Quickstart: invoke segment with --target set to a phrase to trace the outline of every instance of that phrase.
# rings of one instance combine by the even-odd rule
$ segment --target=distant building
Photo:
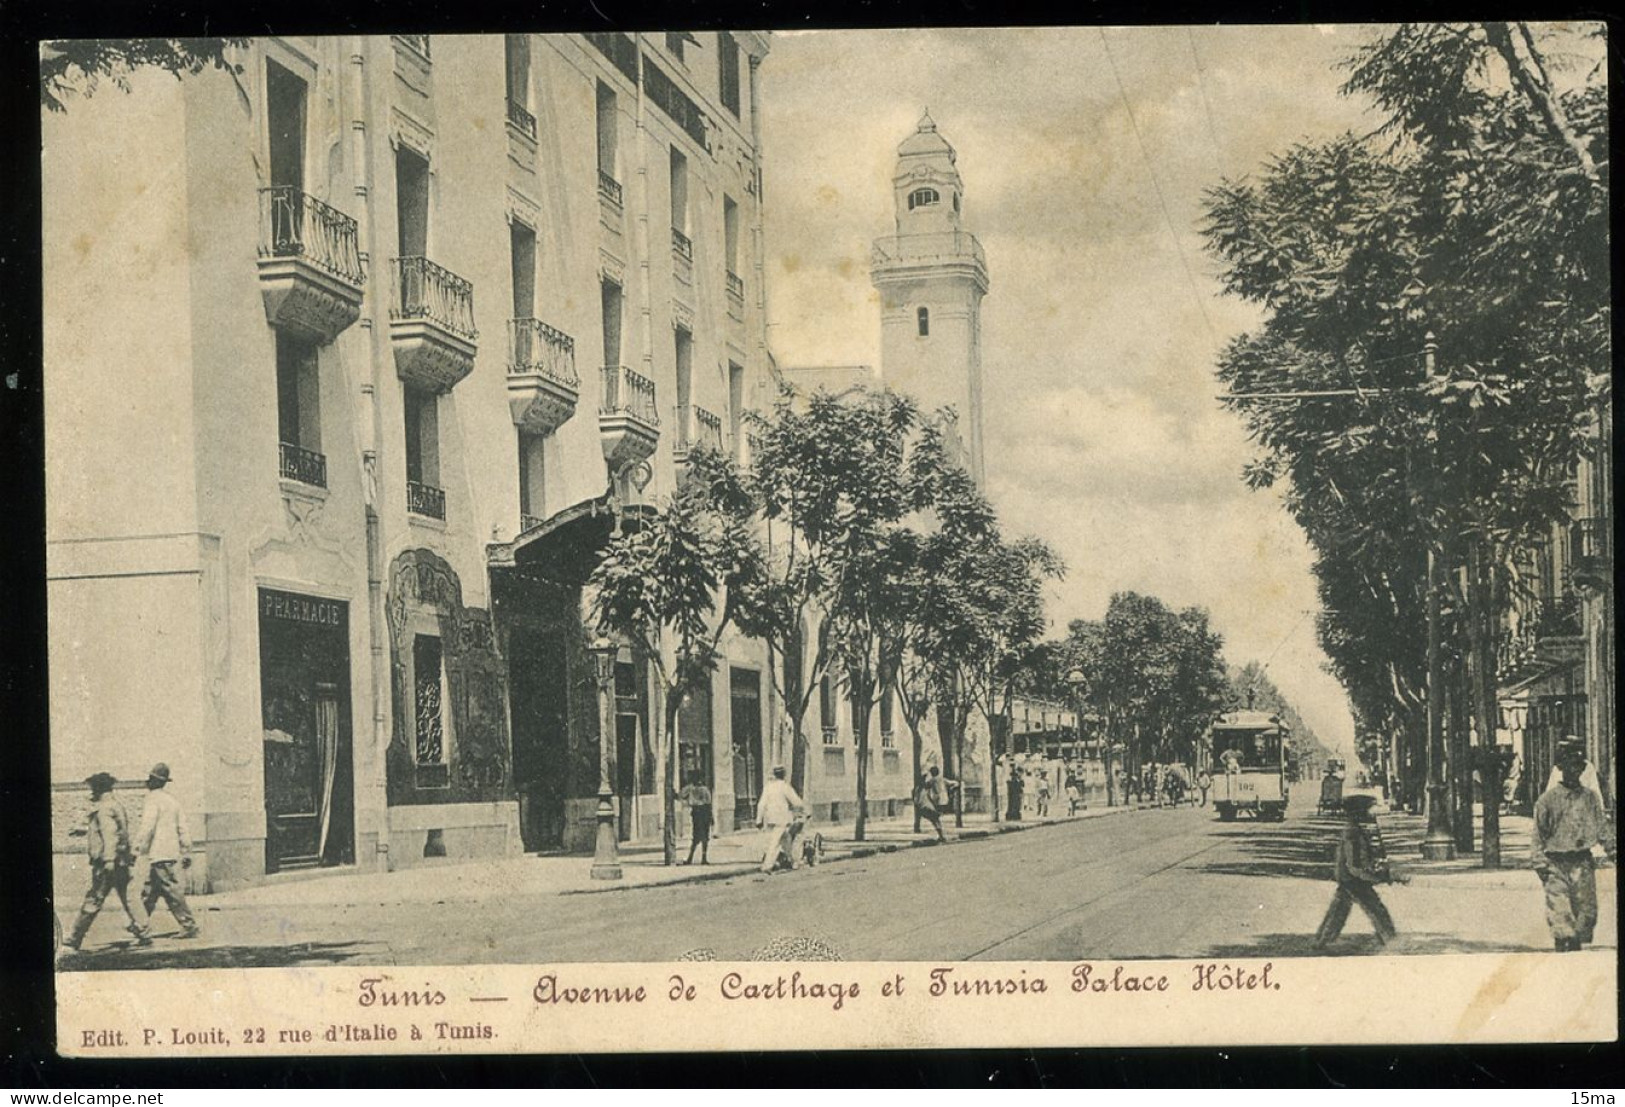
[[[649,660],[623,647],[614,665],[612,735],[602,736],[581,586],[612,530],[673,489],[691,443],[748,451],[744,414],[772,400],[763,311],[758,72],[770,46],[767,34],[710,32],[693,35],[375,36],[258,39],[232,56],[242,69],[185,77],[137,69],[128,94],[109,85],[43,120],[46,430],[52,766],[62,827],[93,769],[138,783],[155,760],[168,761],[202,850],[193,881],[217,889],[292,868],[407,866],[429,857],[478,857],[590,846],[601,766],[607,766],[624,839],[657,834],[659,811]],[[683,707],[681,765],[714,785],[720,829],[750,818],[772,753],[774,699],[761,643],[730,637],[712,686]]]

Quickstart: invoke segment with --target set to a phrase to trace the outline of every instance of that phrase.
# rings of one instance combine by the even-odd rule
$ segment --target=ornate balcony
[[[477,332],[473,323],[472,284],[423,257],[402,257],[394,260],[395,287],[391,311],[391,335],[398,375],[406,383],[437,393],[448,391],[472,372],[476,350]]]
[[[729,316],[737,321],[742,321],[744,309],[744,283],[741,277],[730,270],[726,272],[726,291],[728,311]]]
[[[282,479],[322,488],[327,486],[325,455],[283,441],[280,446],[280,475]]]
[[[676,409],[677,424],[673,450],[678,463],[684,462],[695,447],[707,447],[719,453],[723,451],[722,421],[719,416],[697,405],[678,405]]]
[[[617,209],[623,208],[623,191],[621,183],[614,178],[610,173],[600,169],[598,175],[598,189],[600,197],[612,204]]]
[[[507,122],[520,133],[534,142],[537,137],[537,122],[535,117],[525,106],[510,98],[507,102]]]
[[[411,49],[427,61],[431,58],[430,45],[430,36],[425,34],[418,35],[395,35],[395,39]]]
[[[546,521],[545,518],[522,513],[520,517],[519,533],[523,534],[543,525]]]
[[[623,366],[607,366],[601,370],[602,397],[599,418],[602,452],[613,469],[626,463],[645,459],[653,453],[659,438],[659,420],[656,408],[655,386],[651,380]]]
[[[433,486],[409,480],[407,484],[407,501],[408,511],[415,515],[441,520],[446,518],[445,494],[443,490]]]
[[[684,262],[693,263],[693,242],[689,236],[674,226],[671,232],[673,255]]]
[[[552,432],[573,416],[579,397],[579,378],[575,364],[574,340],[570,336],[533,317],[510,320],[510,354],[508,372],[508,392],[512,416],[516,425],[526,432],[540,435]]]
[[[266,316],[270,325],[295,331],[321,344],[327,344],[359,318],[366,275],[359,254],[356,220],[289,185],[260,189],[260,239],[258,268]]]
[[[1580,601],[1578,596],[1572,593],[1566,593],[1558,597],[1541,599],[1536,607],[1535,632],[1539,639],[1562,638],[1577,638],[1583,634]]]

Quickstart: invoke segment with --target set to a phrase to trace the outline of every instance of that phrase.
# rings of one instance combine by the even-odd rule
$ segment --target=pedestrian
[[[1523,770],[1521,757],[1515,755],[1513,761],[1503,782],[1503,788],[1502,807],[1503,813],[1510,813],[1517,801]]]
[[[942,810],[949,804],[952,789],[959,787],[959,782],[942,777],[938,766],[932,765],[916,789],[914,801],[921,816],[933,826],[939,842],[947,842],[941,819]]]
[[[141,947],[151,945],[149,924],[138,898],[132,899],[129,888],[134,859],[128,828],[128,818],[123,806],[113,794],[115,779],[110,773],[96,772],[86,779],[92,804],[82,833],[86,838],[86,850],[91,872],[91,884],[71,933],[63,945],[69,949],[78,950],[110,893],[116,895],[129,921],[128,929]]]
[[[1212,778],[1205,769],[1198,773],[1196,784],[1200,794],[1200,806],[1205,808],[1208,803],[1208,798],[1212,783]]]
[[[1069,815],[1076,815],[1083,805],[1083,797],[1079,779],[1075,774],[1069,772],[1066,779],[1065,789],[1068,802]]]
[[[142,895],[142,906],[149,919],[158,900],[162,898],[181,927],[183,938],[195,938],[199,933],[199,928],[188,906],[182,887],[182,876],[176,872],[177,863],[182,870],[190,869],[192,863],[190,838],[187,833],[185,815],[178,800],[165,789],[172,776],[166,763],[157,763],[151,771],[147,783],[148,792],[136,844],[136,854],[146,862],[148,871]]]
[[[791,868],[798,868],[798,861],[793,855],[793,840],[787,841],[794,825],[805,810],[802,799],[785,779],[785,768],[777,765],[773,770],[773,779],[766,784],[758,801],[756,813],[757,827],[765,829],[763,858],[761,864],[761,872],[770,873],[778,866],[781,854],[790,854],[789,863]]]
[[[1532,866],[1543,883],[1547,921],[1557,952],[1577,951],[1592,940],[1598,913],[1593,849],[1605,842],[1605,815],[1599,793],[1586,786],[1583,778],[1587,765],[1584,739],[1568,735],[1558,742],[1555,759],[1560,778],[1548,787],[1535,804],[1531,843]]]
[[[702,866],[708,864],[708,849],[713,822],[713,799],[711,791],[697,776],[692,776],[676,797],[689,808],[691,819],[691,843],[685,865],[692,865],[696,846],[700,850]]]
[[[1049,804],[1051,796],[1051,788],[1047,771],[1041,770],[1037,775],[1036,800],[1036,813],[1038,817],[1047,817],[1049,812]]]
[[[1392,918],[1377,893],[1375,884],[1394,880],[1380,849],[1366,825],[1375,800],[1373,796],[1361,794],[1348,797],[1343,804],[1345,819],[1335,857],[1336,891],[1314,939],[1315,949],[1323,949],[1340,935],[1353,904],[1358,903],[1371,921],[1380,944],[1386,945],[1397,933]]]
[[[1013,822],[1021,821],[1023,814],[1023,778],[1020,766],[1012,763],[1011,770],[1008,781],[1008,809],[1007,814],[1008,820]]]

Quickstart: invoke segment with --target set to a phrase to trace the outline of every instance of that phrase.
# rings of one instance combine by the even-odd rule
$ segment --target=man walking
[[[1598,915],[1593,848],[1603,843],[1606,824],[1600,794],[1585,786],[1582,777],[1587,765],[1584,739],[1568,735],[1558,742],[1555,760],[1560,777],[1536,800],[1531,841],[1532,864],[1544,887],[1547,921],[1557,952],[1578,951],[1591,940]]]
[[[803,801],[785,779],[785,768],[777,765],[773,770],[773,779],[766,784],[757,804],[756,819],[758,827],[765,828],[764,849],[761,871],[769,874],[776,868],[781,852],[790,853],[792,844],[785,840],[797,818],[804,810]],[[790,868],[799,866],[793,854],[790,859]]]
[[[165,790],[170,780],[170,770],[166,763],[157,763],[151,771],[147,783],[148,793],[136,844],[136,853],[148,863],[148,875],[142,895],[142,905],[149,918],[159,898],[163,899],[182,928],[182,938],[194,938],[200,930],[186,901],[182,888],[182,876],[176,870],[177,862],[183,870],[191,867],[191,844],[186,829],[186,819],[179,802]]]
[[[1208,797],[1212,782],[1212,778],[1204,768],[1197,774],[1196,785],[1200,795],[1200,806],[1205,808],[1208,804]]]
[[[65,948],[78,950],[110,892],[115,893],[129,920],[129,929],[140,946],[149,946],[151,942],[147,917],[138,900],[132,901],[129,888],[134,861],[125,810],[113,794],[115,780],[111,774],[99,772],[87,778],[92,804],[83,833],[87,838],[86,847],[92,881],[71,934],[64,942]]]
[[[1352,795],[1344,801],[1343,808],[1346,818],[1337,849],[1335,864],[1336,891],[1315,937],[1314,948],[1323,949],[1339,936],[1354,903],[1358,903],[1370,919],[1380,943],[1386,945],[1397,933],[1392,919],[1377,893],[1375,884],[1393,880],[1385,859],[1363,825],[1376,799],[1369,795]]]
[[[708,847],[711,834],[713,815],[713,801],[711,791],[696,777],[692,777],[678,795],[678,799],[689,807],[691,818],[691,843],[685,865],[692,865],[696,846],[700,848],[702,865],[708,864]]]
[[[933,826],[939,842],[947,842],[941,820],[941,811],[949,803],[951,789],[959,787],[959,783],[941,776],[938,766],[932,765],[916,790],[915,802],[921,816]]]

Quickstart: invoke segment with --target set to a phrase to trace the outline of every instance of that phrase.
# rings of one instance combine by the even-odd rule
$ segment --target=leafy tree
[[[246,38],[180,38],[172,39],[74,39],[50,40],[41,44],[40,93],[42,107],[55,112],[65,111],[68,96],[91,96],[104,78],[128,93],[130,72],[138,67],[153,66],[173,74],[178,80],[184,75],[194,75],[210,67],[236,73],[241,69],[228,58],[228,51],[248,45]]]
[[[1538,30],[1522,24],[1400,25],[1382,33],[1349,61],[1345,94],[1369,96],[1387,117],[1379,133],[1296,146],[1272,159],[1257,178],[1222,182],[1208,193],[1205,234],[1228,291],[1265,309],[1265,324],[1226,348],[1218,372],[1233,393],[1353,391],[1354,396],[1248,401],[1241,412],[1260,449],[1246,476],[1257,487],[1288,481],[1286,502],[1314,546],[1323,603],[1320,637],[1366,731],[1401,726],[1419,750],[1425,664],[1417,631],[1426,590],[1425,550],[1463,570],[1446,615],[1472,648],[1479,733],[1493,732],[1494,623],[1517,582],[1513,553],[1566,514],[1573,465],[1585,448],[1586,414],[1608,398],[1611,308],[1608,266],[1606,94],[1598,66],[1585,74],[1559,66],[1599,47],[1586,28]]]
[[[676,863],[675,781],[671,770],[680,737],[680,710],[687,697],[710,680],[720,658],[718,645],[728,626],[753,621],[764,575],[762,553],[751,524],[755,503],[732,460],[710,449],[697,448],[690,453],[689,472],[665,508],[643,527],[625,532],[612,542],[589,578],[592,616],[601,630],[637,644],[652,660],[660,682],[663,725],[655,743],[662,804],[662,833],[665,864]]]

